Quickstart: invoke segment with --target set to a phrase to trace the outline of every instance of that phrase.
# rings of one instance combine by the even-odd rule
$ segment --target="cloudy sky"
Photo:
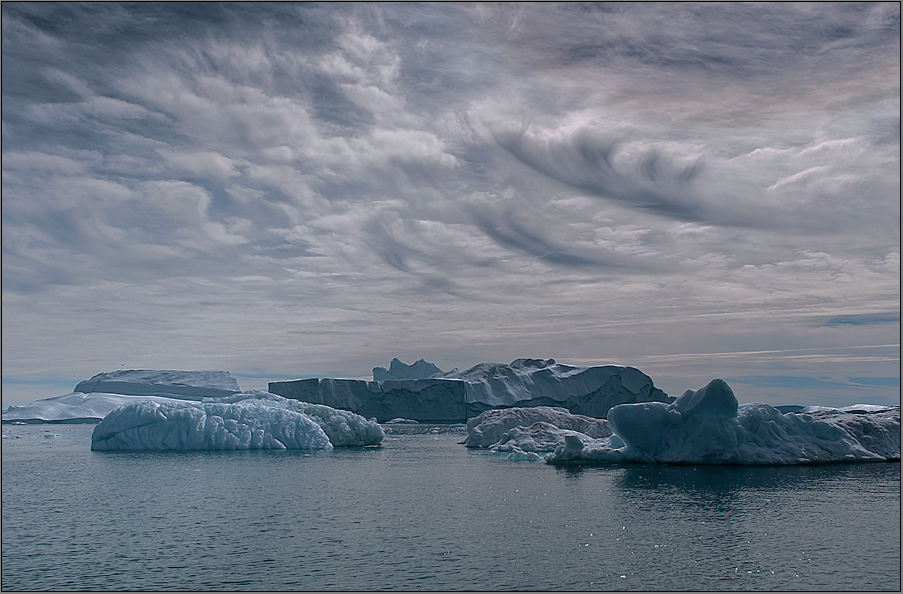
[[[2,4],[2,369],[4,406],[69,392],[77,382],[99,372],[131,368],[230,369],[243,388],[265,387],[267,380],[303,377],[368,377],[373,366],[425,358],[444,370],[531,356],[580,365],[614,363],[636,366],[672,396],[722,376],[743,402],[818,404],[899,403],[900,394],[900,4],[384,4]]]

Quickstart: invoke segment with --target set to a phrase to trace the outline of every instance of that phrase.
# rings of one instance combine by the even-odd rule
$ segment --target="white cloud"
[[[175,170],[202,177],[211,177],[217,179],[227,179],[238,174],[235,162],[222,154],[212,151],[189,152],[185,151],[159,150],[161,155],[169,167]]]

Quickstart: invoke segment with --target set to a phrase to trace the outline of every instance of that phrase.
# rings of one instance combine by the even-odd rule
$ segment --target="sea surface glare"
[[[463,448],[464,430],[430,425],[389,425],[382,446],[307,453],[295,451],[240,451],[153,453],[90,452],[92,425],[4,425],[2,445],[2,585],[3,590],[882,590],[901,590],[900,462],[768,467],[721,467],[645,465],[570,467],[507,460],[499,454]]]

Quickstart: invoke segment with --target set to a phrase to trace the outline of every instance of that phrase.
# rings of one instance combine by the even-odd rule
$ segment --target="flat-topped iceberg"
[[[564,408],[575,414],[604,418],[610,407],[620,404],[652,401],[669,402],[673,399],[654,386],[651,378],[635,368],[615,365],[583,367],[560,364],[551,359],[517,359],[510,364],[482,363],[462,372],[456,370],[439,375],[368,382],[363,380],[316,378],[268,383],[268,391],[290,398],[350,410],[369,418],[376,417],[381,423],[396,418],[414,419],[423,422],[453,423],[464,422],[488,410],[503,408],[548,406]],[[410,367],[394,360],[391,369],[374,368],[374,378],[387,376],[382,372],[406,375],[424,375],[436,367],[421,360]]]
[[[72,393],[38,400],[24,406],[10,408],[2,413],[2,421],[7,422],[46,423],[96,423],[116,408],[141,400],[162,403],[189,400],[197,401],[212,397],[225,397],[241,391],[237,382],[228,371],[134,370],[120,370],[98,374],[78,383]]]
[[[208,398],[224,397],[241,391],[237,382],[228,371],[205,370],[195,371],[169,370],[119,370],[111,372],[100,373],[78,384],[73,392],[88,393],[111,393],[138,396],[155,396],[198,401]]]
[[[337,447],[379,445],[385,434],[378,424],[348,411],[336,410],[326,406],[295,401],[261,391],[254,391],[217,399],[199,401],[164,402],[140,401],[115,409],[94,428],[91,449],[97,451],[168,451],[277,449],[325,450]]]

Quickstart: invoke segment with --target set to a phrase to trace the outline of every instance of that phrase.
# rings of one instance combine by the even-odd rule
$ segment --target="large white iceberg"
[[[277,449],[326,450],[334,447],[378,445],[384,437],[383,429],[376,423],[348,411],[340,411],[325,406],[294,401],[261,391],[253,391],[216,399],[206,399],[201,402],[185,401],[164,402],[140,401],[116,409],[107,415],[94,429],[91,449],[97,451],[164,451]]]
[[[583,461],[703,464],[797,464],[854,461],[900,460],[900,407],[853,406],[842,409],[809,408],[784,414],[770,405],[757,403],[739,405],[730,387],[722,380],[716,379],[700,390],[689,390],[669,404],[655,403],[624,404],[612,408],[607,416],[614,435],[599,440],[583,434],[561,435],[562,442],[545,460],[552,463]]]
[[[98,374],[78,383],[72,393],[38,400],[24,406],[10,408],[2,413],[3,422],[60,423],[97,422],[118,407],[138,401],[149,401],[158,403],[177,402],[185,400],[199,401],[211,397],[225,397],[241,391],[237,382],[228,371],[134,370],[120,370]]]
[[[651,378],[635,368],[615,365],[584,367],[559,364],[552,359],[517,359],[510,364],[482,363],[462,372],[455,370],[439,375],[368,382],[363,380],[319,378],[272,382],[268,384],[269,391],[290,398],[350,410],[369,418],[374,416],[382,423],[394,418],[414,419],[423,422],[454,423],[464,422],[488,410],[502,408],[547,406],[565,408],[572,413],[601,418],[605,417],[610,407],[618,404],[655,401],[668,402],[674,400],[654,386]],[[436,367],[421,361],[411,366],[393,362],[390,371],[404,375],[424,375]],[[374,368],[374,378],[386,377],[384,368]]]

